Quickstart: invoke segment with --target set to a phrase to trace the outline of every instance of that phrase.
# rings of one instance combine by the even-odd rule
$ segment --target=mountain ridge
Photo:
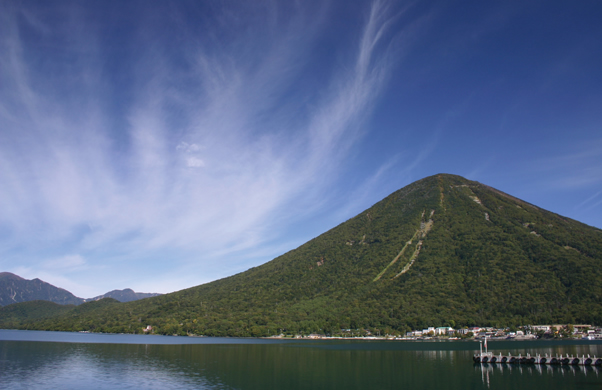
[[[77,297],[65,289],[53,285],[36,278],[29,280],[9,272],[0,272],[0,306],[4,306],[17,303],[42,300],[56,303],[62,305],[79,305],[85,302],[94,301],[106,298],[113,298],[121,302],[126,302],[161,295],[156,293],[138,293],[129,288],[121,290],[113,290],[97,297],[85,299]]]
[[[102,295],[93,298],[89,298],[84,300],[86,302],[95,301],[106,298],[111,298],[115,299],[120,302],[128,302],[136,300],[162,295],[158,293],[143,293],[135,292],[129,288],[119,290],[118,289],[110,291]]]
[[[543,209],[485,185],[455,175],[439,174],[422,179],[398,190],[366,210],[300,246],[262,265],[217,281],[141,301],[107,305],[82,315],[62,314],[35,321],[14,320],[10,326],[57,330],[87,330],[108,332],[141,333],[149,324],[155,333],[221,336],[266,336],[280,333],[301,334],[320,332],[329,334],[341,329],[367,329],[392,334],[428,326],[521,325],[532,323],[602,323],[602,231]]]
[[[64,305],[75,305],[83,303],[83,299],[77,297],[68,291],[45,282],[37,278],[31,280],[25,279],[9,272],[2,272],[0,275],[0,306],[4,306],[15,303],[38,300],[45,300]]]

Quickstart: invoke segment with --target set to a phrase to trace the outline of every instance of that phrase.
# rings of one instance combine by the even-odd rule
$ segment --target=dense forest
[[[143,333],[150,324],[152,333],[165,334],[221,336],[266,336],[280,334],[336,334],[345,329],[385,334],[397,334],[430,326],[514,326],[549,323],[581,323],[602,324],[602,231],[542,209],[487,186],[458,176],[440,174],[420,180],[392,194],[366,211],[299,247],[263,265],[230,277],[174,293],[127,303],[106,299],[77,306],[61,306],[46,302],[13,304],[0,309],[0,328],[109,332],[116,333]]]

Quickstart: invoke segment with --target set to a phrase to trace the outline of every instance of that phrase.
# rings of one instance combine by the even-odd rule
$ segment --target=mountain
[[[341,329],[370,329],[374,332],[393,333],[430,326],[502,326],[549,323],[581,323],[602,324],[602,231],[535,206],[483,184],[452,175],[440,174],[420,180],[397,191],[360,214],[293,250],[265,264],[233,276],[177,292],[134,302],[109,304],[83,313],[56,313],[34,320],[18,319],[8,324],[0,322],[0,326],[57,330],[87,330],[109,332],[141,332],[149,324],[155,333],[225,336],[262,336],[281,333],[337,332]]]
[[[117,290],[113,290],[103,295],[88,299],[85,300],[86,302],[91,301],[96,301],[105,298],[112,298],[120,302],[128,302],[146,298],[157,296],[162,294],[154,293],[138,293],[128,288],[129,289]]]
[[[39,279],[27,280],[8,272],[2,272],[0,275],[0,306],[21,302],[37,300],[43,300],[52,302],[63,305],[78,305],[84,302],[83,298],[78,298],[68,291],[54,286]]]
[[[0,275],[0,306],[4,306],[16,303],[41,300],[52,302],[62,305],[79,305],[85,302],[96,301],[106,298],[112,298],[120,302],[127,302],[161,295],[156,293],[137,293],[130,289],[118,290],[114,290],[102,295],[93,298],[85,299],[77,297],[68,291],[54,286],[39,279],[28,280],[14,274],[7,272],[2,272]]]

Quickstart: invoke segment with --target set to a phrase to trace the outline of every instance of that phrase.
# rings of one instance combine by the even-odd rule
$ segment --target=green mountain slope
[[[602,231],[541,209],[482,184],[451,175],[442,174],[420,180],[392,194],[366,211],[299,247],[263,265],[225,279],[173,293],[140,301],[116,304],[83,313],[67,313],[48,319],[26,323],[42,329],[89,330],[116,332],[140,332],[150,324],[156,333],[234,336],[259,336],[287,332],[291,333],[330,332],[342,329],[368,328],[389,333],[428,326],[455,325],[517,325],[539,323],[602,323]]]
[[[10,328],[19,327],[22,322],[27,322],[32,320],[36,320],[53,317],[71,311],[74,307],[74,305],[61,305],[53,302],[41,300],[37,300],[33,301],[28,301],[16,304],[8,305],[0,308],[0,317],[5,328]]]
[[[68,305],[61,305],[50,301],[40,300],[22,302],[0,307],[0,328],[35,329],[45,329],[39,326],[39,322],[52,322],[57,317],[64,316],[60,318],[60,323],[69,323],[71,320],[80,321],[80,317],[89,313],[94,313],[93,316],[102,315],[103,311],[110,307],[120,303],[120,302],[112,298],[104,298],[99,300],[84,303],[78,306],[72,304]],[[53,330],[74,330],[68,325],[63,328]]]

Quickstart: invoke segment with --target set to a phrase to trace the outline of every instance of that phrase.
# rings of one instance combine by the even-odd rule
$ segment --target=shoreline
[[[289,344],[333,343],[342,342],[358,344],[367,343],[396,345],[440,345],[436,348],[452,348],[451,345],[464,345],[471,350],[479,351],[479,346],[474,338],[452,340],[443,338],[417,339],[396,339],[381,337],[327,337],[317,338],[301,337],[297,338],[289,337],[214,337],[204,336],[172,337],[164,335],[151,335],[107,333],[51,331],[0,329],[0,342],[54,342],[106,344],[169,345],[200,344],[278,344],[282,343]],[[504,339],[490,340],[494,342],[504,343],[509,346],[515,343],[519,345],[521,341],[525,341],[534,348],[546,345],[602,345],[602,339],[590,340],[579,338],[570,339],[563,338],[561,339]]]
[[[317,335],[303,336],[287,336],[245,337],[219,336],[211,336],[191,334],[187,335],[166,335],[150,333],[143,334],[131,333],[112,333],[81,331],[60,331],[27,329],[0,329],[0,332],[21,332],[30,333],[37,332],[51,334],[94,335],[119,336],[162,336],[171,338],[192,339],[200,339],[255,340],[294,341],[314,340],[325,341],[335,341],[339,340],[352,341],[388,341],[411,342],[480,342],[486,339],[483,337],[460,338],[454,337],[396,337],[376,336],[354,337],[321,336]],[[506,337],[487,337],[487,342],[540,341],[545,342],[556,341],[602,342],[602,338],[589,339],[581,337],[567,338],[538,338],[532,335],[524,335],[526,336]]]

